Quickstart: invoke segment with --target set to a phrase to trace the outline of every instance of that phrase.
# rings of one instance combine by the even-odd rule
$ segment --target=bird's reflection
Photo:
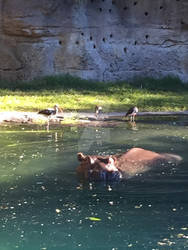
[[[46,126],[47,133],[48,131],[49,133],[50,128],[50,124],[48,119]]]
[[[138,130],[138,126],[137,128],[135,120],[134,122],[132,122],[130,121],[126,124],[128,124],[127,127],[129,129],[134,130]]]
[[[58,142],[58,135],[56,131],[55,134],[55,142]]]

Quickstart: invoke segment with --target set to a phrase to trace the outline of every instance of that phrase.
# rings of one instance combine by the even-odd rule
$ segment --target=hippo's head
[[[115,165],[116,160],[114,156],[97,156],[93,155],[91,156],[87,156],[82,153],[77,153],[77,157],[80,162],[80,164],[77,169],[78,174],[83,178],[86,179],[93,181],[116,181],[120,179],[121,177],[121,173],[117,168]]]

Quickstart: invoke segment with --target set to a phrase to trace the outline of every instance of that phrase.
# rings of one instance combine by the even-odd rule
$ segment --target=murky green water
[[[0,250],[22,249],[27,250],[96,249],[102,250],[137,249],[181,249],[188,248],[188,157],[187,153],[188,139],[188,120],[181,118],[164,121],[160,125],[159,121],[141,122],[132,127],[123,122],[119,127],[95,128],[84,128],[74,127],[58,128],[52,127],[48,133],[44,127],[15,126],[0,127],[0,216],[1,220],[0,227]],[[169,152],[181,155],[184,159],[183,163],[167,172],[156,172],[146,177],[139,177],[113,184],[97,183],[86,183],[82,186],[76,176],[75,169],[77,165],[76,152],[81,151],[92,154],[109,154],[122,152],[134,146],[141,147],[159,152]]]

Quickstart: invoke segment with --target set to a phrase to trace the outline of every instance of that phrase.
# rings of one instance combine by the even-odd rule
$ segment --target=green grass
[[[121,111],[125,112],[131,105],[137,105],[140,111],[171,111],[188,110],[188,85],[182,83],[179,79],[168,77],[156,80],[151,78],[137,79],[131,82],[127,82],[123,81],[119,82],[108,82],[108,83],[85,80],[67,75],[63,76],[50,76],[41,78],[26,82],[14,82],[0,81],[0,111],[10,110],[25,111],[37,111],[43,108],[52,107],[57,103],[65,110],[70,111],[93,111],[95,105],[102,105],[105,112],[106,111]]]

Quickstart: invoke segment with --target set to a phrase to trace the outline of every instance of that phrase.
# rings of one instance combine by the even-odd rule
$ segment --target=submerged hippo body
[[[168,164],[178,164],[182,159],[180,156],[172,154],[161,154],[140,148],[133,148],[123,154],[106,156],[93,155],[87,156],[82,153],[78,153],[77,156],[80,163],[77,169],[77,172],[82,179],[95,180],[105,180],[107,181],[118,180],[122,178],[130,178],[137,175],[144,173],[152,169],[160,166],[164,166]]]

